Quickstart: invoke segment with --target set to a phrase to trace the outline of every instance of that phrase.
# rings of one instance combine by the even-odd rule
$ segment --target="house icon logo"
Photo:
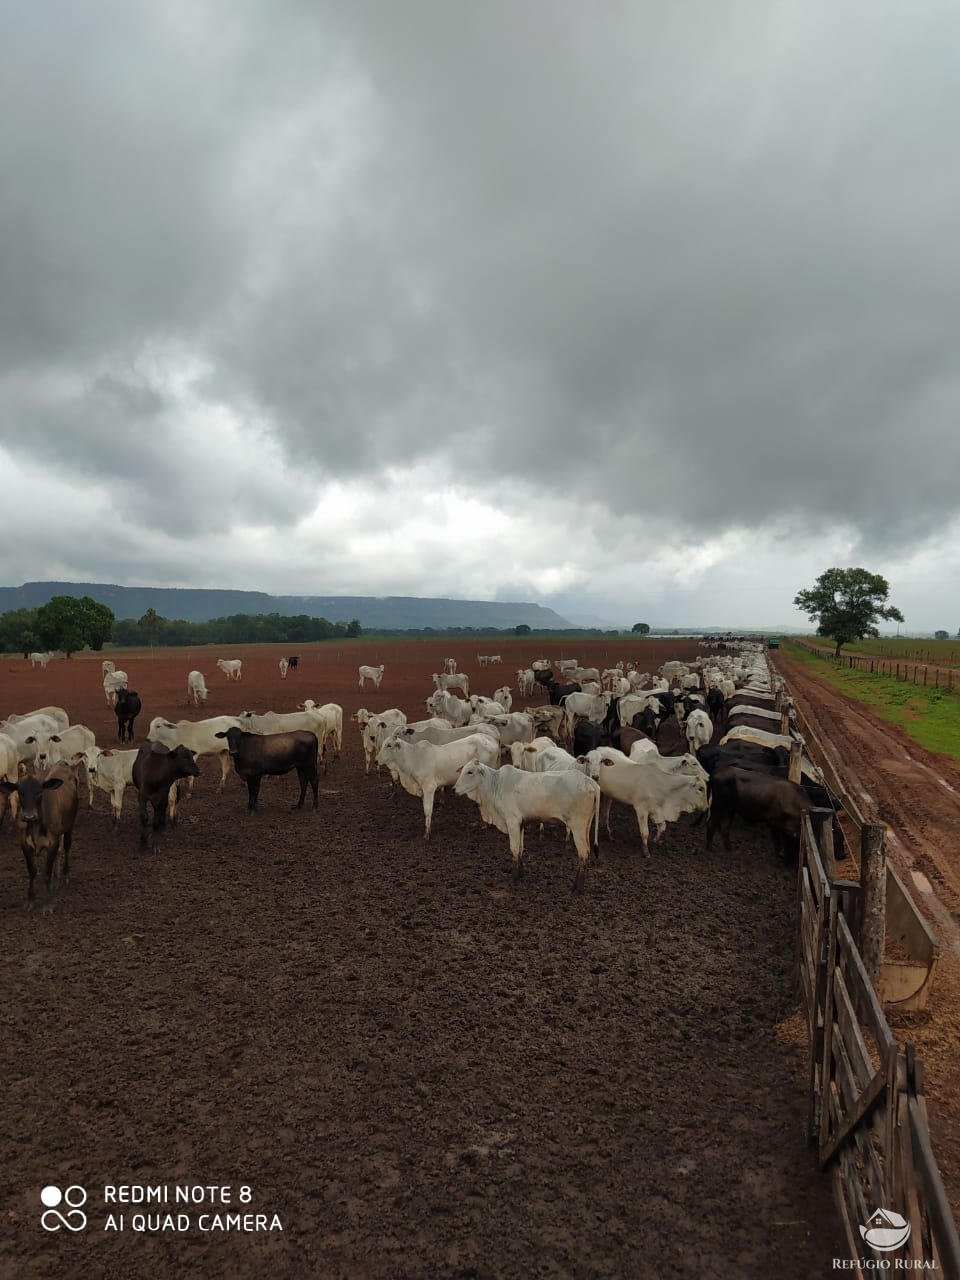
[[[910,1235],[911,1225],[905,1218],[890,1210],[878,1208],[866,1224],[859,1227],[862,1238],[872,1249],[883,1252],[895,1250],[905,1244]]]

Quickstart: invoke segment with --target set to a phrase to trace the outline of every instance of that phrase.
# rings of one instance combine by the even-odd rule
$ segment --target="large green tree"
[[[40,643],[39,632],[37,624],[37,610],[21,608],[6,613],[0,616],[0,652],[22,652],[25,658],[28,653],[37,649]]]
[[[37,626],[42,643],[53,649],[62,649],[68,655],[89,645],[93,649],[99,651],[111,636],[115,619],[111,609],[87,596],[78,598],[65,595],[51,597],[49,602],[37,610]]]
[[[650,628],[649,624],[643,623],[635,623],[632,628],[632,632],[645,636],[650,633]]]
[[[883,577],[859,567],[828,569],[818,577],[814,587],[799,591],[794,600],[794,605],[818,623],[816,634],[833,639],[835,643],[835,656],[839,656],[842,645],[856,639],[878,635],[877,623],[880,619],[903,622],[903,616],[898,608],[887,604],[889,585]]]

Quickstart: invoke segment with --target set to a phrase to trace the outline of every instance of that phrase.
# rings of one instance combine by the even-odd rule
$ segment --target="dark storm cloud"
[[[386,469],[411,465],[493,494],[503,483],[591,504],[591,521],[631,512],[689,539],[772,525],[813,536],[831,522],[851,526],[865,551],[925,539],[956,513],[960,434],[953,428],[957,186],[952,132],[958,109],[960,12],[949,4],[624,3],[600,9],[567,2],[265,3],[12,6],[2,17],[0,193],[0,438],[15,457],[40,436],[58,459],[114,487],[118,518],[193,532],[233,523],[284,524],[308,512],[314,485],[340,477],[381,485]],[[234,436],[216,517],[209,501],[217,448],[203,445],[205,409],[212,441]],[[162,433],[202,442],[205,480],[183,467]]]

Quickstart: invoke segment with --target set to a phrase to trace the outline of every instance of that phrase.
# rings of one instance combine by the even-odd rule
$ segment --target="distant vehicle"
[[[779,649],[780,645],[780,638],[775,636],[767,637],[767,649]]]

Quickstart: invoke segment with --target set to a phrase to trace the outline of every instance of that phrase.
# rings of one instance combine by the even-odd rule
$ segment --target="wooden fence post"
[[[862,917],[859,946],[867,973],[874,988],[878,990],[884,952],[885,936],[886,890],[885,825],[878,823],[865,823],[861,829],[860,856],[860,880],[862,895],[861,903]]]
[[[802,744],[795,740],[791,743],[788,773],[788,779],[792,782],[800,784],[802,775]]]
[[[780,728],[780,734],[783,736],[788,736],[790,727],[789,710],[785,707],[781,709]]]

